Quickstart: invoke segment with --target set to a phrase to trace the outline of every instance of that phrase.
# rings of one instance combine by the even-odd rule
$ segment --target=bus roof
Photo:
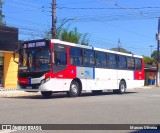
[[[112,53],[122,55],[134,57],[143,58],[142,56],[132,54],[120,52],[115,51],[111,50],[104,49],[91,46],[89,46],[78,44],[68,42],[59,40],[57,39],[51,39],[51,43],[57,43],[71,46],[80,47],[80,48],[93,49],[99,51],[110,53]]]

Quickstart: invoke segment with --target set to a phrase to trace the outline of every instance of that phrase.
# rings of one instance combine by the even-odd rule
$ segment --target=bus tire
[[[52,95],[52,91],[42,91],[41,93],[43,97],[48,98],[50,98]]]
[[[73,80],[71,83],[70,87],[70,91],[68,93],[69,97],[75,97],[79,96],[81,92],[80,91],[80,86],[76,80]]]
[[[93,95],[100,95],[102,92],[102,90],[94,90],[92,91]]]
[[[125,81],[120,81],[118,92],[120,94],[124,94],[126,91],[126,85]]]

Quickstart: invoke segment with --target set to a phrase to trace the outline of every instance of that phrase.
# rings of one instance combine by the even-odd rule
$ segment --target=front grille
[[[37,72],[20,72],[19,70],[18,75],[18,77],[23,78],[37,78],[41,77],[46,73],[49,71]]]
[[[24,89],[39,89],[40,83],[38,84],[19,84],[20,87]]]

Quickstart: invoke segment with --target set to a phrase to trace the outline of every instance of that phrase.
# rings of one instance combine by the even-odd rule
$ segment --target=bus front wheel
[[[52,91],[42,91],[41,94],[46,98],[50,98],[52,95]]]
[[[70,91],[68,93],[69,97],[75,97],[79,96],[81,92],[80,91],[80,86],[77,81],[73,80],[71,83],[70,87]]]

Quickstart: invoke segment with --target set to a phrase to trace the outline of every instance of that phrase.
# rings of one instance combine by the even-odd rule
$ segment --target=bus
[[[49,98],[52,96],[52,93],[59,92],[66,92],[71,97],[76,97],[80,95],[82,91],[87,92],[89,91],[95,94],[99,94],[106,90],[113,90],[114,93],[124,94],[128,88],[129,89],[144,86],[144,61],[142,56],[124,53],[88,46],[81,45],[68,42],[62,41],[55,39],[48,40],[44,39],[39,40],[34,40],[22,42],[19,47],[14,53],[14,57],[18,52],[19,58],[18,64],[18,89],[28,92],[40,92],[44,97]]]

